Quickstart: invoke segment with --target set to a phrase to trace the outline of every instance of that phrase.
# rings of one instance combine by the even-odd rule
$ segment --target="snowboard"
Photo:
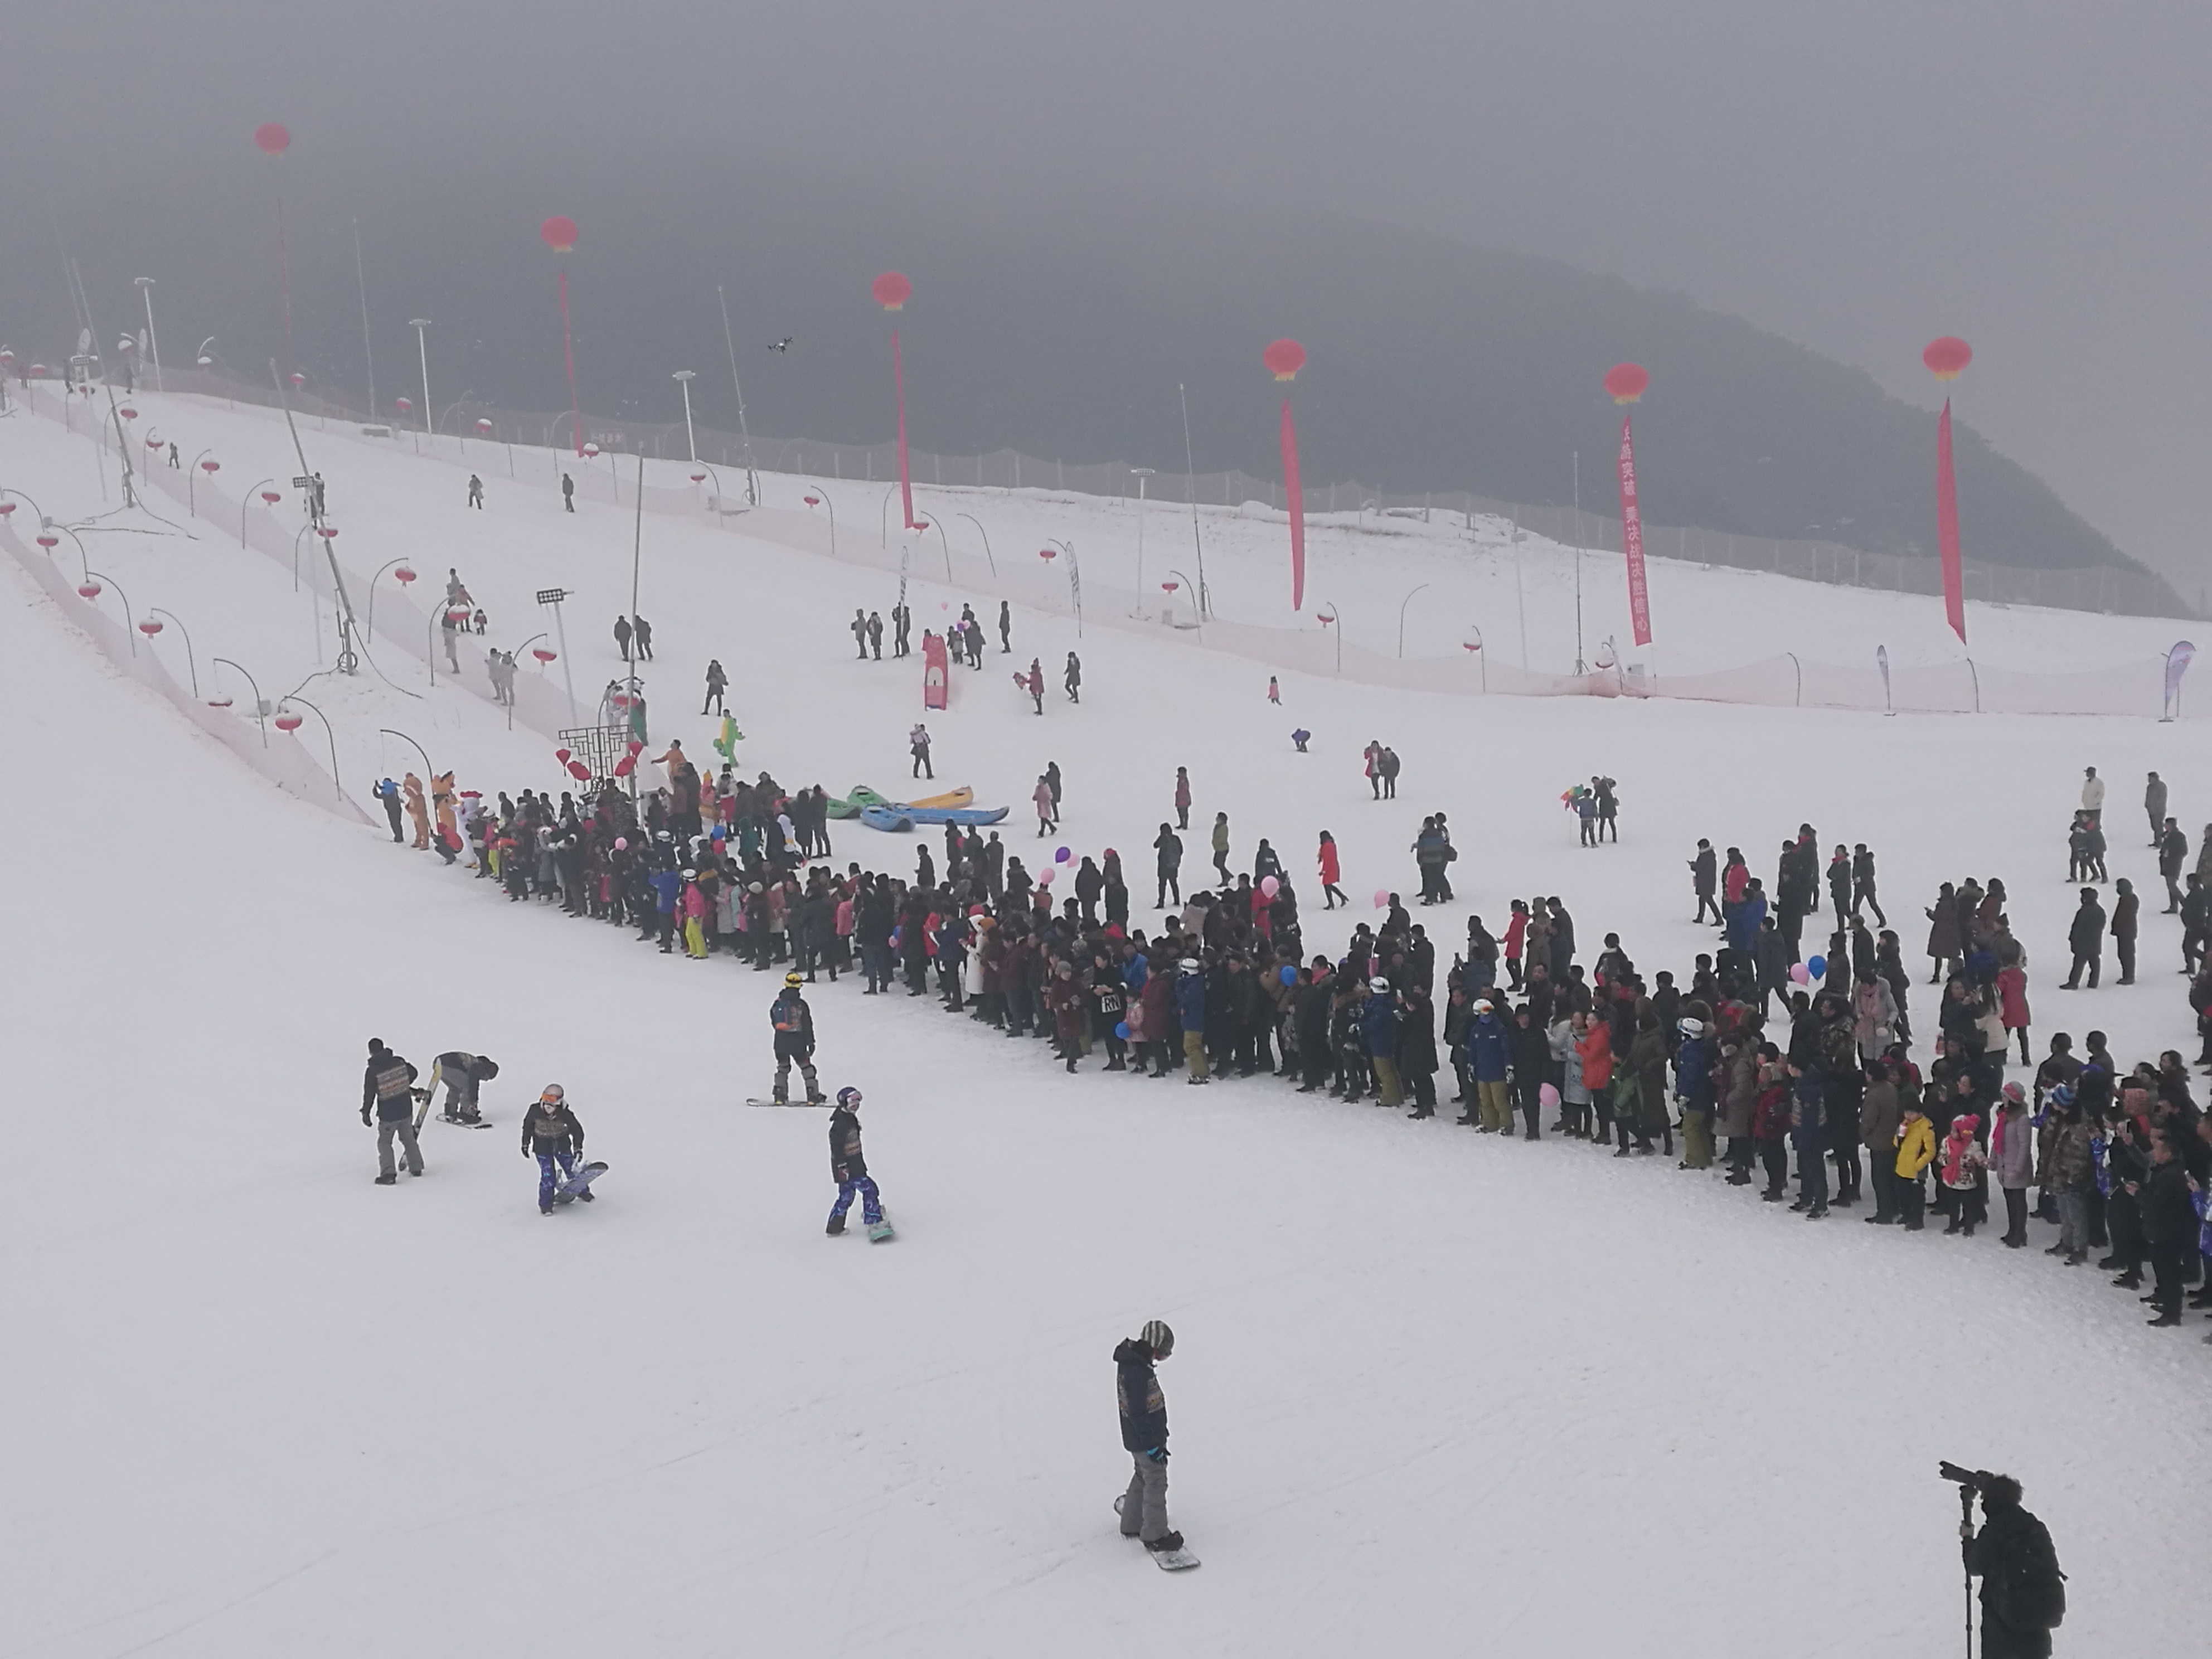
[[[591,1185],[609,1167],[605,1162],[592,1162],[577,1167],[573,1175],[557,1187],[554,1194],[555,1205],[565,1205],[585,1194]]]
[[[474,1129],[488,1129],[494,1127],[489,1121],[480,1117],[474,1120],[466,1120],[441,1113],[437,1121],[453,1127]]]
[[[867,1224],[866,1231],[869,1242],[872,1243],[891,1241],[896,1236],[892,1226],[887,1218]]]
[[[1200,1559],[1186,1549],[1158,1552],[1147,1552],[1164,1571],[1175,1572],[1196,1568],[1200,1565]]]
[[[744,1103],[750,1107],[761,1108],[794,1107],[798,1108],[812,1107],[827,1108],[830,1103],[826,1100],[800,1100],[779,1101],[770,1098],[748,1097]]]
[[[412,1088],[410,1092],[416,1103],[413,1127],[418,1136],[423,1126],[433,1095],[433,1091],[421,1088]]]

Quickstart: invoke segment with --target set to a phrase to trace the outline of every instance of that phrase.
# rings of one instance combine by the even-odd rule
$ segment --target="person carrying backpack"
[[[2047,1528],[2021,1504],[2021,1484],[2007,1475],[1978,1474],[1975,1482],[1984,1509],[1984,1525],[1978,1534],[1970,1519],[1961,1522],[1962,1555],[1968,1575],[1981,1577],[1984,1659],[2047,1659],[2052,1651],[2051,1632],[2062,1623],[2065,1609],[2064,1581]]]

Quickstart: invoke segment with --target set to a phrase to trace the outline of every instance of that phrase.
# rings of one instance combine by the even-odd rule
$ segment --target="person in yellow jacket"
[[[413,848],[426,851],[429,846],[429,815],[421,780],[410,771],[405,774],[402,786],[406,811],[412,823],[414,830]]]
[[[1921,1178],[1935,1158],[1936,1143],[1933,1127],[1917,1103],[1905,1103],[1897,1134],[1895,1169],[1901,1217],[1906,1231],[1921,1231],[1923,1226],[1925,1194]]]

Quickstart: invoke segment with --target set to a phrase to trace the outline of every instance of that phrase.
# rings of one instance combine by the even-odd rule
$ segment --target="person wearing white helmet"
[[[1403,1103],[1402,1080],[1397,1066],[1397,1047],[1401,1020],[1396,993],[1388,979],[1377,976],[1369,981],[1368,995],[1361,1007],[1358,1021],[1362,1045],[1376,1079],[1378,1104],[1393,1109]]]
[[[861,1199],[864,1221],[872,1239],[886,1233],[878,1189],[868,1172],[862,1142],[859,1113],[863,1096],[859,1089],[848,1086],[839,1090],[829,1130],[831,1170],[837,1185],[837,1194],[827,1220],[826,1236],[836,1237],[844,1233],[847,1215],[856,1193]]]
[[[1675,1076],[1680,1099],[1684,1153],[1680,1167],[1691,1170],[1710,1169],[1714,1154],[1714,1124],[1713,1051],[1703,1020],[1686,1017],[1677,1025],[1682,1040],[1675,1053]]]
[[[575,1161],[580,1156],[584,1143],[584,1127],[567,1103],[563,1086],[556,1083],[548,1085],[526,1114],[521,1133],[521,1153],[526,1158],[535,1156],[540,1170],[538,1206],[542,1215],[553,1213],[556,1164],[560,1180],[565,1182],[574,1175]],[[578,1195],[586,1201],[592,1200],[588,1189]]]

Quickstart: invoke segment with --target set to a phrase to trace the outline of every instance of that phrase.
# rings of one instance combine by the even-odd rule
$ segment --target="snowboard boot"
[[[549,1218],[554,1214],[554,1207],[550,1203],[539,1206],[539,1212],[541,1216]]]
[[[1144,1540],[1146,1548],[1155,1553],[1164,1553],[1179,1551],[1183,1547],[1184,1540],[1179,1531],[1171,1531],[1155,1540]]]
[[[825,1230],[826,1237],[840,1237],[846,1231],[846,1216],[842,1213],[833,1213],[829,1217]]]

